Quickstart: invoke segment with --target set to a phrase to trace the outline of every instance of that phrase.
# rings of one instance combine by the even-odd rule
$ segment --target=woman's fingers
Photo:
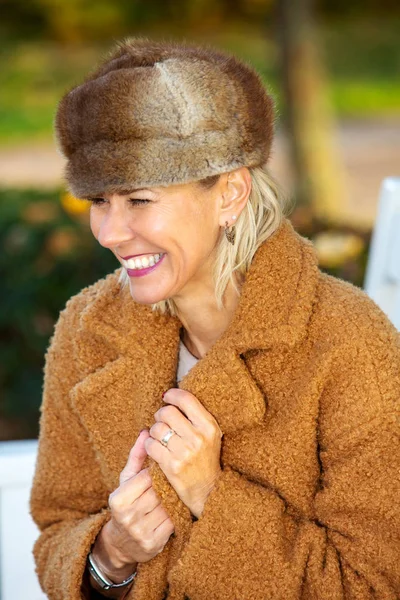
[[[127,462],[124,468],[120,474],[120,485],[138,474],[142,467],[146,458],[147,454],[144,444],[145,440],[149,437],[149,433],[147,430],[143,430],[139,435],[135,443],[131,449],[129,453]]]
[[[130,509],[133,503],[147,490],[152,487],[152,481],[149,470],[148,468],[142,470],[133,477],[131,477],[122,482],[120,486],[109,495],[108,503],[111,510],[118,511],[128,509]]]
[[[153,510],[142,517],[141,522],[144,530],[155,532],[164,521],[168,519],[170,520],[169,516],[161,504],[160,504],[153,509]]]
[[[163,520],[161,522],[154,530],[154,534],[156,538],[160,540],[164,544],[159,551],[160,552],[162,551],[169,538],[174,531],[175,530],[174,525],[169,516]]]
[[[146,562],[161,552],[174,530],[174,526],[152,486],[152,479],[148,468],[142,469],[147,453],[144,443],[151,437],[148,430],[143,430],[140,434],[130,451],[126,465],[120,474],[120,486],[109,495],[109,504],[112,519],[106,525],[109,538],[109,547],[118,549],[117,553],[120,558],[128,564],[136,562]]]
[[[220,431],[218,424],[214,418],[193,394],[185,390],[178,388],[172,388],[164,394],[163,401],[167,404],[157,411],[154,416],[156,421],[163,421],[168,423],[172,427],[183,437],[188,430],[188,426],[187,419],[195,429],[208,430],[211,425]],[[168,419],[163,418],[163,414],[168,414]],[[178,428],[176,430],[173,424]]]
[[[143,516],[150,513],[161,504],[160,498],[157,495],[152,487],[150,487],[139,497],[136,500],[130,507],[130,509],[134,509],[135,513]]]

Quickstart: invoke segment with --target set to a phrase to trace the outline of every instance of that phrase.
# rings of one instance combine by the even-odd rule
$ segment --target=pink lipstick
[[[131,269],[127,268],[126,270],[130,278],[131,277],[141,277],[155,270],[162,262],[163,261],[166,254],[163,254],[159,261],[154,265],[146,268],[140,269]]]

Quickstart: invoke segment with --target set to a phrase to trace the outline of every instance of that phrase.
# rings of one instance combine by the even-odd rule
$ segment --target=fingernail
[[[139,434],[139,436],[142,432],[147,431],[146,429],[142,429]]]

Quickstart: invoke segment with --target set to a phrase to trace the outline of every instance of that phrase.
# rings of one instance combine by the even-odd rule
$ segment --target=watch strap
[[[124,587],[128,585],[133,581],[137,574],[137,571],[136,571],[121,583],[115,583],[111,581],[108,577],[104,575],[94,559],[93,555],[90,551],[87,557],[87,567],[89,572],[100,588],[106,590],[120,588]]]

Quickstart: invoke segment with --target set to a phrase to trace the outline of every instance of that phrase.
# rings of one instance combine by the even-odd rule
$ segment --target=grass
[[[0,46],[0,58],[2,65],[0,72],[0,143],[4,145],[51,138],[54,114],[60,97],[67,88],[81,81],[84,74],[92,68],[104,50],[109,48],[113,40],[107,40],[103,47],[90,46],[66,48],[50,42],[30,42]],[[339,117],[367,117],[400,116],[400,46],[398,42],[399,18],[383,21],[332,22],[322,25],[320,32],[321,47],[330,79],[330,90],[333,103]],[[235,29],[203,34],[186,33],[185,39],[207,42],[235,52],[253,64],[262,74],[276,96],[280,96],[277,50],[271,33],[270,39],[260,30],[251,30],[242,24]],[[164,30],[159,35],[164,38],[169,36]],[[151,32],[139,32],[151,36]]]
[[[24,142],[27,138],[32,139],[49,138],[52,134],[53,117],[59,100],[64,91],[69,87],[80,82],[85,73],[92,68],[99,56],[99,49],[93,47],[85,48],[66,49],[50,43],[25,43],[15,47],[9,46],[1,50],[0,59],[3,67],[0,71],[0,89],[2,90],[0,108],[0,141],[9,143]]]
[[[368,118],[375,117],[381,118],[388,117],[400,117],[400,81],[381,81],[365,79],[356,81],[344,78],[342,79],[335,79],[331,84],[331,95],[334,105],[339,116],[359,118],[362,117]]]

